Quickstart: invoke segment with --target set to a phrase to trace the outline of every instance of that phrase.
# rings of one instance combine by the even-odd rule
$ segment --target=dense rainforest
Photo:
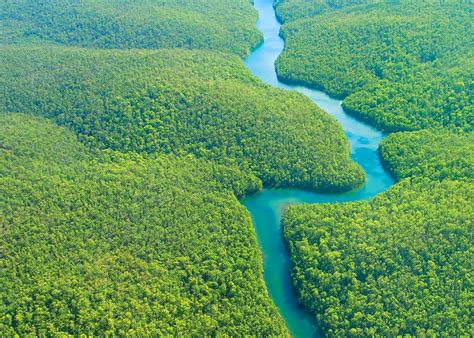
[[[423,130],[421,131],[395,133],[388,136],[380,145],[380,152],[384,163],[386,167],[393,175],[398,180],[409,177],[427,177],[437,180],[449,179],[474,181],[474,133],[454,133],[444,130]]]
[[[312,17],[323,13],[329,11],[357,5],[375,3],[375,1],[367,0],[275,0],[274,5],[277,10],[276,15],[278,19],[281,23],[286,23],[308,17]]]
[[[254,172],[267,186],[297,186],[320,190],[348,190],[364,182],[363,170],[349,159],[349,146],[337,121],[324,113],[301,95],[272,88],[255,79],[237,57],[201,51],[170,50],[150,51],[121,51],[93,50],[58,47],[15,47],[0,48],[0,70],[4,76],[0,81],[8,90],[0,94],[0,111],[32,113],[50,118],[74,130],[85,142],[99,148],[106,148],[125,152],[181,154],[188,153],[224,164],[237,165],[243,170]]]
[[[410,1],[384,2],[356,5],[352,2],[338,4],[313,1],[288,0],[277,5],[277,11],[284,22],[282,33],[285,40],[285,49],[277,62],[277,70],[280,78],[289,83],[301,83],[323,89],[332,95],[345,98],[343,105],[348,112],[366,120],[386,131],[415,130],[431,127],[445,127],[471,130],[474,117],[473,102],[474,46],[473,7],[468,3],[456,1]],[[313,6],[319,7],[323,3],[325,10],[312,10]]]
[[[213,335],[288,335],[283,321],[266,292],[262,277],[262,260],[250,216],[234,195],[259,189],[259,181],[235,168],[221,166],[190,156],[161,155],[152,159],[111,151],[92,151],[82,144],[72,132],[45,119],[24,114],[0,114],[0,248],[0,335],[4,337],[16,336],[99,335],[126,336]]]
[[[70,0],[55,1],[45,0],[26,0],[22,1],[1,1],[0,6],[0,44],[41,43],[100,48],[184,48],[220,50],[244,56],[261,40],[261,35],[255,26],[257,16],[248,0],[142,0],[138,1],[120,0],[113,1],[87,0],[78,1]]]
[[[425,178],[407,178],[371,201],[330,204],[320,204],[290,207],[284,218],[284,234],[289,243],[294,265],[293,278],[302,302],[315,314],[322,329],[328,336],[399,336],[403,335],[422,336],[470,336],[474,331],[474,324],[471,311],[474,305],[472,294],[474,276],[472,266],[474,261],[473,244],[474,185],[472,181],[468,182],[448,180],[436,181]]]
[[[262,39],[255,26],[256,14],[250,1],[238,0],[214,1],[24,1],[0,3],[0,196],[0,336],[55,336],[59,335],[128,336],[210,335],[215,336],[288,336],[288,330],[265,288],[262,273],[262,259],[249,213],[237,198],[266,186],[291,186],[333,191],[348,190],[364,183],[364,171],[349,158],[349,145],[339,124],[301,95],[278,90],[263,84],[246,70],[240,58]]]
[[[287,327],[265,288],[262,273],[262,257],[249,214],[237,198],[266,187],[292,187],[329,192],[346,191],[360,186],[366,179],[361,168],[349,158],[349,145],[339,124],[302,95],[269,87],[245,70],[241,60],[262,38],[255,26],[257,14],[249,0],[210,0],[77,1],[26,0],[0,2],[0,336],[250,336],[289,336]],[[275,4],[286,46],[276,65],[281,80],[314,86],[344,99],[344,109],[391,134],[380,144],[382,162],[399,182],[393,188],[370,201],[289,207],[283,221],[283,235],[292,254],[292,277],[302,303],[314,314],[325,336],[412,335],[468,336],[473,334],[473,224],[474,214],[473,63],[472,4],[460,1],[277,0]]]
[[[422,130],[390,134],[381,144],[380,152],[384,164],[399,182],[393,188],[369,201],[299,206],[290,207],[283,219],[284,236],[290,248],[293,266],[292,277],[302,303],[313,312],[326,335],[331,336],[363,336],[374,335],[389,336],[408,335],[423,336],[427,335],[468,336],[474,332],[474,322],[470,310],[473,306],[473,291],[474,203],[474,141],[472,133],[456,133],[446,130]]]
[[[333,95],[342,97],[345,110],[388,132],[394,132],[382,141],[379,151],[384,165],[398,182],[389,190],[368,201],[345,203],[293,206],[289,208],[283,219],[284,236],[290,249],[293,266],[292,277],[302,303],[314,314],[324,333],[329,336],[384,336],[415,335],[469,336],[474,333],[473,308],[473,234],[474,204],[473,69],[473,21],[471,4],[465,2],[397,1],[378,2],[358,1],[318,1],[286,0],[276,4],[279,19],[284,23],[282,34],[285,40],[285,50],[277,62],[278,75],[285,81],[322,88]]]

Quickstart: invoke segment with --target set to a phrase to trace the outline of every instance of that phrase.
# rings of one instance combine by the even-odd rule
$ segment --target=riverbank
[[[245,197],[241,202],[245,205],[251,214],[264,259],[264,278],[270,295],[282,314],[291,333],[295,337],[313,337],[321,335],[314,316],[308,313],[298,302],[298,297],[291,280],[291,259],[287,248],[282,237],[281,226],[281,221],[284,211],[288,206],[303,203],[332,203],[368,199],[385,190],[394,184],[393,177],[383,168],[378,151],[379,144],[384,137],[383,133],[348,114],[343,110],[341,100],[330,97],[322,91],[298,85],[291,85],[280,82],[275,70],[275,61],[283,50],[284,42],[279,33],[281,25],[276,18],[272,0],[255,0],[254,4],[259,13],[259,18],[257,25],[264,35],[264,41],[250,55],[245,61],[246,66],[255,75],[265,82],[276,87],[299,92],[309,98],[322,109],[338,120],[347,135],[351,148],[351,158],[363,168],[367,176],[367,183],[357,190],[339,194],[329,194],[315,193],[294,189],[265,189],[253,195]]]

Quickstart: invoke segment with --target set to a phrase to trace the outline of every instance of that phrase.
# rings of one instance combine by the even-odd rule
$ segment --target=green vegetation
[[[262,276],[262,260],[249,214],[233,195],[260,188],[259,182],[233,168],[219,166],[190,156],[182,157],[164,155],[151,159],[144,159],[138,155],[90,151],[69,131],[41,118],[20,114],[2,114],[0,118],[0,245],[0,332],[0,336],[110,335],[116,336],[217,335],[288,335],[283,321],[266,292]]]
[[[472,294],[474,276],[472,266],[474,259],[473,243],[474,183],[447,180],[438,182],[423,178],[404,180],[385,193],[368,202],[310,205],[290,207],[284,218],[284,234],[289,243],[294,264],[293,279],[305,306],[315,313],[324,333],[329,336],[382,336],[413,335],[470,336],[474,331],[474,324],[471,311],[474,305]]]
[[[472,6],[465,2],[406,1],[369,3],[365,1],[324,1],[284,0],[277,2],[278,17],[284,24],[282,34],[286,41],[285,50],[277,62],[278,76],[287,82],[300,83],[324,89],[332,95],[342,97],[345,110],[385,131],[405,131],[391,134],[380,144],[380,153],[384,164],[399,181],[393,188],[369,201],[289,207],[283,221],[284,235],[290,249],[293,265],[292,277],[302,303],[314,313],[324,333],[329,336],[385,336],[412,335],[471,336],[474,331],[474,323],[471,312],[473,307],[474,215],[474,137],[472,131],[474,118],[473,91],[474,50]]]
[[[456,1],[436,2],[382,2],[375,4],[343,7],[329,3],[329,10],[313,12],[306,7],[319,6],[319,2],[286,1],[276,8],[288,23],[283,26],[282,33],[286,43],[284,51],[277,62],[278,76],[288,83],[301,83],[323,89],[332,95],[345,98],[344,105],[347,111],[370,122],[384,131],[415,130],[433,127],[445,127],[472,130],[474,93],[472,83],[474,65],[473,12],[469,4]],[[293,13],[294,17],[285,13]]]
[[[424,131],[394,133],[385,138],[380,146],[380,152],[384,163],[397,180],[409,177],[418,177],[423,176],[438,180],[449,179],[474,181],[474,133],[462,134],[456,134],[441,130],[422,130]]]
[[[262,259],[250,217],[237,198],[266,186],[290,186],[329,191],[349,190],[364,183],[364,171],[349,158],[349,145],[339,124],[299,94],[274,89],[255,79],[239,59],[262,39],[255,26],[256,13],[248,0],[70,1],[32,1],[2,2],[0,6],[0,116],[0,298],[0,336],[104,336],[242,336],[288,336],[287,327],[267,293],[262,277]]]
[[[290,248],[293,265],[292,277],[302,303],[314,313],[325,334],[329,336],[371,336],[424,335],[469,336],[474,332],[474,323],[469,309],[473,307],[473,296],[474,226],[474,144],[473,134],[443,129],[393,133],[381,142],[380,151],[384,164],[400,182],[388,191],[369,201],[346,203],[311,205],[290,207],[283,219],[284,236]]]
[[[0,6],[0,44],[23,43],[47,43],[99,48],[184,48],[222,50],[240,55],[244,55],[261,40],[261,35],[255,27],[257,15],[249,0],[151,0],[131,1],[127,0],[105,1],[101,0],[63,1],[27,0],[23,1],[1,1]]]
[[[413,130],[428,128],[441,128],[460,129],[473,132],[474,110],[473,98],[474,94],[472,80],[474,76],[474,52],[468,52],[466,57],[461,57],[452,64],[440,65],[432,68],[422,67],[403,77],[400,81],[396,82],[386,79],[377,82],[347,97],[343,104],[346,111],[373,124],[386,131]]]
[[[323,13],[327,11],[334,10],[355,5],[373,3],[373,1],[367,0],[275,0],[275,6],[277,10],[277,17],[281,23],[286,23],[308,17],[312,17]]]
[[[299,94],[275,89],[261,83],[243,66],[240,58],[262,39],[255,27],[256,13],[249,0],[38,1],[26,0],[0,4],[0,257],[0,336],[109,336],[288,336],[286,326],[268,295],[262,277],[262,260],[249,214],[236,199],[263,187],[297,187],[321,191],[346,191],[364,182],[362,169],[350,160],[348,143],[338,123]],[[346,110],[386,131],[412,131],[392,134],[380,145],[383,162],[400,182],[386,193],[366,202],[289,207],[282,224],[294,263],[293,278],[302,302],[315,313],[324,333],[331,336],[472,335],[473,282],[474,154],[472,130],[474,51],[472,7],[462,2],[409,1],[369,3],[365,0],[277,0],[278,17],[284,22],[285,51],[277,62],[278,76],[284,80],[322,88],[331,94],[343,97]]]
[[[347,190],[361,184],[365,178],[363,172],[349,157],[349,147],[342,130],[334,119],[320,110],[301,95],[272,88],[263,84],[253,77],[237,57],[199,51],[170,50],[152,51],[111,51],[68,48],[31,48],[5,47],[0,50],[0,72],[4,75],[0,81],[9,90],[0,93],[0,111],[30,113],[47,117],[75,131],[83,141],[96,148],[147,154],[193,154],[197,157],[215,161],[222,164],[239,166],[243,171],[255,173],[267,186],[294,186],[322,190]]]
[[[312,1],[302,0],[276,0],[274,5],[276,9],[276,15],[278,19],[281,23],[286,23],[307,17],[311,17],[323,13],[331,8],[327,1],[323,0],[318,1],[316,0]]]

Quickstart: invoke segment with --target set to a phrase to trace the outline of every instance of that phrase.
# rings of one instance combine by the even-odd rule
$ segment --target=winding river
[[[288,90],[292,90],[302,93],[308,97],[321,108],[336,118],[342,126],[350,142],[352,159],[360,164],[367,174],[367,182],[361,189],[343,194],[321,194],[292,189],[264,190],[241,200],[251,213],[264,259],[264,278],[270,295],[286,322],[291,334],[295,337],[316,337],[321,336],[314,317],[304,310],[298,302],[296,293],[291,282],[290,273],[290,257],[281,235],[281,219],[285,208],[289,205],[303,203],[314,203],[341,202],[368,199],[385,190],[394,184],[393,178],[383,169],[378,153],[378,145],[385,135],[370,126],[348,115],[343,111],[340,100],[331,98],[323,92],[300,86],[286,85],[277,79],[274,63],[284,47],[284,42],[279,36],[280,24],[276,18],[272,0],[255,0],[254,4],[259,13],[258,28],[264,33],[264,41],[244,62],[252,73],[268,84]]]

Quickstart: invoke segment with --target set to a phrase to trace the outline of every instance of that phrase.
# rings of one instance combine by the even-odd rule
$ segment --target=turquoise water
[[[321,108],[337,119],[342,126],[347,136],[351,146],[351,158],[362,166],[367,175],[367,183],[359,190],[342,194],[321,194],[292,189],[264,190],[241,200],[251,213],[264,259],[264,278],[271,297],[283,316],[292,335],[296,337],[319,337],[320,333],[314,318],[299,305],[296,294],[290,279],[290,258],[289,253],[283,241],[281,231],[281,219],[285,208],[290,204],[311,203],[342,202],[367,199],[387,189],[394,184],[393,178],[383,169],[378,153],[378,145],[385,135],[370,126],[346,114],[341,106],[341,101],[330,97],[323,92],[300,86],[287,85],[277,80],[274,63],[284,47],[284,42],[279,36],[280,24],[276,19],[272,0],[255,0],[255,6],[260,15],[257,25],[264,35],[264,43],[252,53],[245,61],[246,66],[257,76],[265,82],[276,87],[300,92],[308,97]]]

